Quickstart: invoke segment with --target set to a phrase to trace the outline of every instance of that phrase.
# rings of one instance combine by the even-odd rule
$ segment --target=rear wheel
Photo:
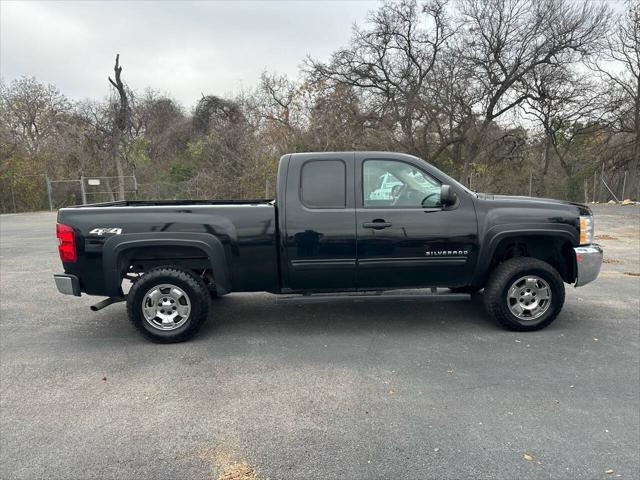
[[[485,307],[501,326],[509,330],[524,331],[538,330],[550,325],[560,312],[564,303],[565,295],[564,283],[558,272],[550,265],[540,260],[527,257],[516,257],[508,260],[498,266],[492,273],[485,287],[484,294]]]
[[[127,298],[127,307],[129,318],[133,325],[150,340],[160,343],[174,343],[187,340],[195,335],[207,317],[209,304],[209,294],[206,286],[201,279],[186,270],[174,267],[161,267],[152,270],[142,276],[132,287]]]

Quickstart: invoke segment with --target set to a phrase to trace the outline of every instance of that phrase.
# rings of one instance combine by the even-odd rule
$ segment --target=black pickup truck
[[[367,295],[385,290],[415,288],[448,289],[456,293],[472,294],[484,288],[484,303],[489,313],[506,329],[525,331],[540,329],[550,324],[560,312],[565,298],[564,282],[581,286],[597,278],[602,262],[602,249],[593,243],[594,227],[592,212],[583,205],[556,200],[475,193],[421,159],[410,155],[384,152],[327,152],[284,154],[279,163],[276,200],[234,201],[124,201],[64,208],[58,212],[57,237],[65,274],[54,275],[59,292],[79,296],[83,293],[109,297],[92,307],[95,311],[114,302],[126,300],[129,319],[150,340],[168,343],[192,338],[209,314],[211,298],[234,292],[266,291],[276,294],[301,294],[301,298],[330,294]]]

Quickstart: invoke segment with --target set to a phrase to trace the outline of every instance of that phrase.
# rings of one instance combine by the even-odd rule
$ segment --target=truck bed
[[[143,235],[155,239],[200,236],[215,237],[224,249],[229,276],[229,290],[242,291],[272,291],[278,289],[277,220],[277,209],[274,202],[269,200],[230,200],[194,201],[188,200],[162,201],[122,201],[63,208],[58,212],[58,222],[73,228],[75,232],[78,258],[78,262],[65,264],[65,272],[78,275],[82,280],[83,291],[90,294],[107,295],[105,273],[112,265],[103,265],[103,252],[115,241],[139,240]],[[159,254],[146,248],[141,255],[154,254]]]

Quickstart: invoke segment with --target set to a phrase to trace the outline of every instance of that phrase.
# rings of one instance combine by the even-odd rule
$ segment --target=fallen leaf
[[[614,258],[606,257],[605,259],[604,257],[602,263],[609,264],[613,264],[618,265],[623,263],[623,262],[619,260]]]
[[[528,461],[532,461],[535,459],[530,455],[525,453],[523,456],[524,459]]]
[[[390,390],[389,393],[391,395],[395,394],[395,391],[394,390]]]
[[[103,381],[107,381],[107,377],[103,377],[102,380]]]

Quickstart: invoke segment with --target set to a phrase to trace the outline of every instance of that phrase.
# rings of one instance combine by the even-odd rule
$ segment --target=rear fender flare
[[[133,248],[157,246],[185,246],[197,248],[203,252],[209,260],[215,279],[217,294],[223,295],[231,291],[231,282],[230,269],[222,242],[214,235],[202,233],[184,233],[154,232],[152,233],[140,233],[116,235],[112,236],[105,241],[103,248],[103,269],[106,288],[109,296],[116,296],[121,294],[121,273],[119,269],[120,257],[128,250]]]

